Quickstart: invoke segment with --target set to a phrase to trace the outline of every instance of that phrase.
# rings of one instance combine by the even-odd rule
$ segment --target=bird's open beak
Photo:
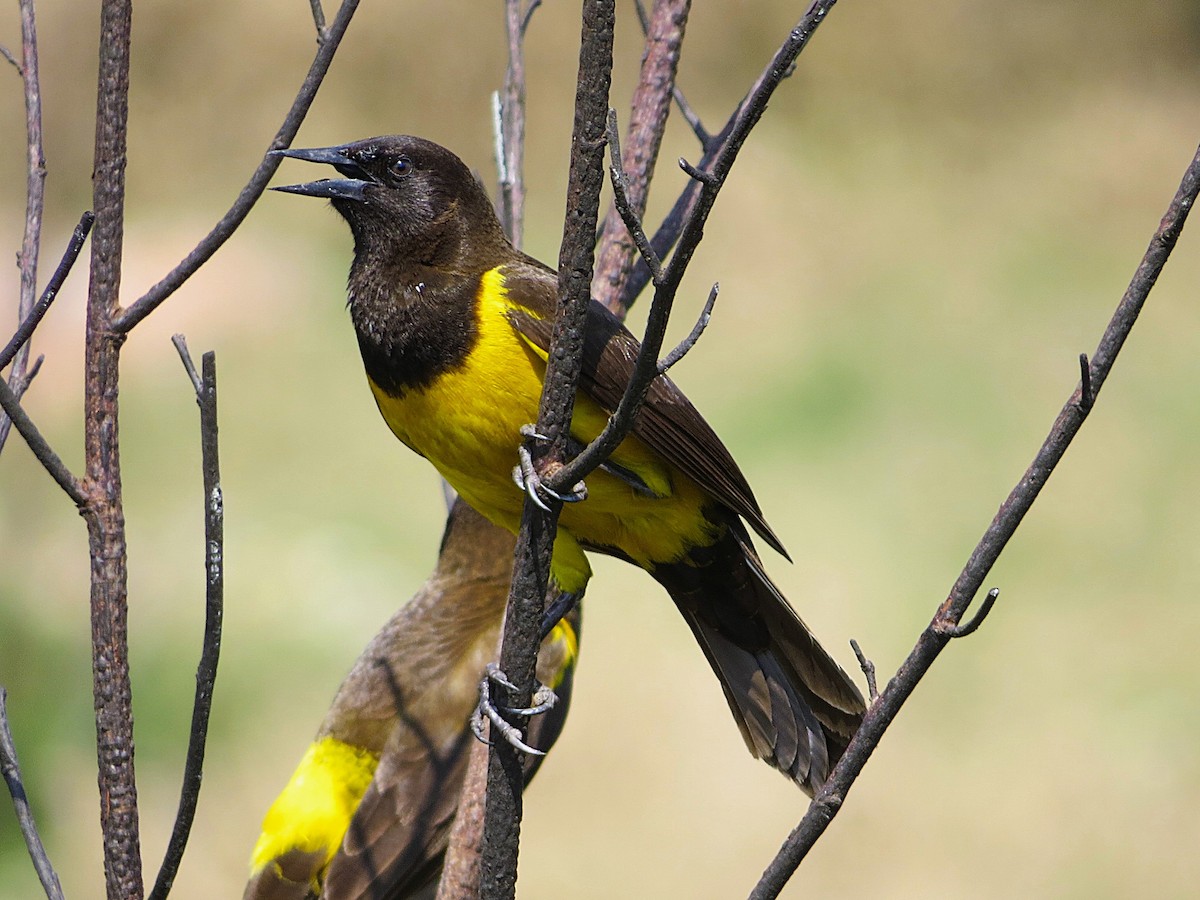
[[[361,202],[365,200],[363,190],[374,182],[370,175],[345,153],[342,147],[306,149],[286,149],[270,151],[271,155],[295,158],[307,161],[332,165],[342,174],[349,177],[337,179],[322,179],[307,183],[278,186],[271,190],[329,199],[347,199]]]

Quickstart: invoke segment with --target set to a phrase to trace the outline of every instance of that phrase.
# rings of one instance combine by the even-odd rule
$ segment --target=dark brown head
[[[455,154],[435,143],[412,135],[380,136],[329,148],[277,150],[274,154],[332,165],[343,177],[274,188],[281,191],[329,199],[351,227],[355,240],[356,262],[372,262],[390,267],[421,266],[456,272],[471,272],[489,268],[510,252],[487,194],[466,165]]]

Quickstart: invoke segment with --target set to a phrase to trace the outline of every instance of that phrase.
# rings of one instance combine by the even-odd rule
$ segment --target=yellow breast
[[[518,526],[524,497],[510,479],[521,443],[520,426],[536,423],[545,367],[545,354],[522,338],[507,316],[516,307],[505,289],[501,272],[493,269],[483,275],[477,303],[477,340],[461,366],[436,378],[429,386],[393,397],[372,382],[371,386],[384,420],[401,441],[430,460],[451,485],[484,516],[514,532]],[[582,543],[617,548],[645,568],[679,558],[690,545],[710,540],[709,527],[699,512],[705,496],[693,482],[632,436],[614,452],[613,462],[636,474],[656,496],[650,496],[602,470],[587,477],[588,500],[565,507],[559,524]],[[578,394],[572,425],[572,435],[583,444],[597,436],[609,415],[585,394]]]

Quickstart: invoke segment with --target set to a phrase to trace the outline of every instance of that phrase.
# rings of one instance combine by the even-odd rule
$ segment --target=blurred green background
[[[919,4],[840,3],[777,95],[720,198],[681,300],[676,332],[684,334],[713,280],[723,287],[712,329],[675,374],[740,460],[796,564],[767,560],[772,574],[831,650],[853,668],[847,638],[856,636],[886,679],[909,649],[1077,381],[1077,353],[1092,350],[1200,138],[1200,13],[1192,0],[1133,5],[1115,0],[935,0]],[[1200,440],[1200,222],[1179,245],[1090,421],[990,579],[1002,599],[983,630],[946,653],[893,727],[838,818],[785,897],[1192,897],[1200,874],[1200,659],[1197,655]],[[322,205],[270,194],[213,262],[132,335],[123,357],[122,440],[129,536],[132,655],[144,856],[152,879],[174,814],[202,621],[202,518],[195,403],[168,335],[218,352],[228,568],[225,641],[199,816],[174,897],[238,897],[260,817],[298,759],[343,674],[374,631],[426,576],[436,552],[444,505],[429,467],[391,439],[364,385],[342,293],[351,242],[342,222]],[[661,591],[640,571],[598,559],[571,725],[528,795],[519,895],[526,898],[743,897],[805,807],[805,797],[747,754],[706,664]],[[147,2],[136,12],[124,297],[131,302],[187,252],[231,203],[281,120],[315,48],[304,0],[200,4]],[[89,674],[86,545],[83,523],[15,436],[0,459],[0,671],[34,808],[69,897],[102,896]],[[297,143],[313,147],[398,130],[447,143],[492,181],[489,95],[503,80],[502,4],[364,3]],[[43,1],[39,11],[49,179],[43,282],[89,197],[97,14],[77,3]],[[577,41],[577,3],[547,2],[529,31],[528,251],[551,262],[557,254]],[[692,103],[715,130],[805,6],[749,1],[696,5],[679,78]],[[76,472],[81,468],[82,267],[35,338],[47,360],[26,407]],[[0,247],[19,248],[24,199],[23,107],[18,77],[0,65]],[[0,898],[34,897],[39,891],[6,802],[0,809]],[[641,44],[629,3],[622,4],[614,103],[624,118]],[[674,123],[655,187],[652,220],[684,184],[669,160],[696,152],[687,130]],[[19,47],[15,3],[0,9],[0,43]],[[0,287],[5,335],[15,320],[16,271]],[[308,176],[286,163],[281,182]]]

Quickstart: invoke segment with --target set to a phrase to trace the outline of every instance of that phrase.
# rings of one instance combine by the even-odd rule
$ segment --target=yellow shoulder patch
[[[561,644],[563,649],[563,659],[561,664],[554,673],[553,682],[548,685],[551,689],[557,689],[565,678],[567,673],[575,666],[578,655],[578,637],[576,631],[567,620],[563,619],[558,622],[547,636],[546,643],[554,643]]]
[[[328,736],[311,744],[286,786],[265,815],[261,834],[252,853],[252,873],[257,873],[267,865],[290,851],[320,855],[321,865],[312,875],[315,886],[340,846],[351,819],[372,779],[379,760],[377,754]]]

